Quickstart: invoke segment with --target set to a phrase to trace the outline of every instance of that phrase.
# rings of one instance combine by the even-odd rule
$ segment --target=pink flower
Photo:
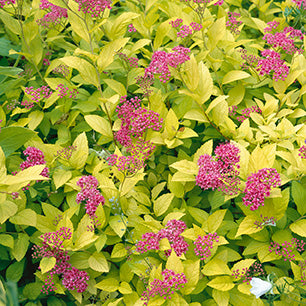
[[[171,299],[171,295],[175,293],[174,292],[179,290],[185,286],[183,285],[187,283],[187,281],[186,277],[183,272],[177,274],[173,271],[168,269],[166,269],[162,271],[163,280],[158,279],[154,279],[149,285],[147,289],[143,292],[142,297],[141,299],[144,301],[144,305],[147,305],[150,299],[158,295],[162,297],[166,300],[167,299]]]
[[[70,269],[65,271],[62,276],[63,277],[62,282],[63,285],[69,290],[77,290],[77,292],[81,293],[85,291],[87,289],[88,285],[87,281],[89,280],[89,276],[87,272],[76,269],[78,268],[73,267]]]
[[[3,8],[5,6],[3,5],[10,4],[15,4],[15,0],[0,0],[0,8]]]
[[[259,208],[259,206],[264,205],[264,198],[269,196],[271,191],[272,187],[277,187],[281,185],[280,175],[278,173],[276,169],[272,168],[265,168],[258,171],[258,172],[254,173],[247,178],[246,186],[244,191],[245,195],[243,199],[244,205],[249,206],[251,210],[255,210]]]
[[[136,28],[134,27],[132,23],[128,25],[128,32],[131,32],[129,33],[133,32],[137,32]]]
[[[303,8],[304,11],[306,8],[306,0],[292,0],[292,2],[296,3],[297,6],[301,9]]]
[[[241,15],[238,13],[232,12],[228,12],[228,22],[227,20],[226,25],[229,29],[231,33],[236,34],[236,35],[240,33],[240,32],[238,28],[242,23],[241,21],[238,21],[236,17],[240,17]]]
[[[195,244],[195,248],[194,251],[197,256],[200,256],[200,260],[204,260],[211,256],[211,250],[213,247],[213,243],[214,241],[218,242],[219,236],[216,234],[218,233],[210,233],[204,236],[198,236],[194,243]]]
[[[111,9],[111,0],[75,0],[79,5],[79,11],[83,11],[85,14],[87,13],[91,15],[91,17],[97,17],[95,18],[101,17],[102,14],[106,8]]]

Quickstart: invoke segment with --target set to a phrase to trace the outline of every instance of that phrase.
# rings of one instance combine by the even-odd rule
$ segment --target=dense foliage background
[[[121,1],[99,0],[0,0],[0,276],[0,305],[193,305],[306,305],[306,254],[305,250],[306,224],[306,135],[305,116],[306,112],[305,1],[225,0],[131,0]]]

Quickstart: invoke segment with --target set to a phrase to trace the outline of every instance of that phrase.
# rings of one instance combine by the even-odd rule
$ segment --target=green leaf
[[[8,126],[10,127],[5,127],[1,128],[0,139],[0,145],[6,157],[8,156],[17,150],[29,140],[33,137],[35,137],[36,133],[29,129],[23,127],[15,126]]]
[[[118,215],[114,216],[111,216],[109,222],[110,227],[111,227],[118,236],[121,237],[125,234],[126,230],[127,218],[124,216],[121,217]]]
[[[176,134],[179,126],[179,123],[177,117],[175,113],[171,108],[168,113],[165,120],[165,128],[166,136],[168,139],[172,139]]]
[[[257,220],[257,222],[259,221],[260,223],[260,219],[254,214],[253,214],[245,217],[240,224],[237,232],[235,238],[236,238],[242,235],[248,235],[261,231],[262,229],[254,224]]]
[[[238,70],[233,70],[229,72],[224,76],[224,77],[222,81],[223,84],[227,84],[235,81],[247,78],[251,76],[250,74],[244,71]]]
[[[211,233],[213,233],[217,231],[217,230],[220,226],[224,218],[225,214],[227,210],[217,210],[217,211],[213,213],[213,214],[209,216],[207,220],[208,230]]]
[[[10,201],[7,200],[1,203],[0,204],[0,224],[3,224],[7,219],[16,214],[18,208],[16,204]]]
[[[111,254],[111,258],[121,258],[126,256],[127,255],[127,251],[122,243],[118,243],[120,244],[116,244],[113,249]]]
[[[17,261],[20,261],[25,255],[28,250],[29,242],[29,237],[28,235],[23,233],[19,233],[17,238],[15,241],[14,245],[14,249],[12,250],[12,254]]]
[[[200,274],[200,260],[193,261],[191,260],[187,260],[183,262],[184,268],[184,273],[186,277],[187,281],[187,282],[183,288],[182,287],[181,291],[184,295],[188,295],[192,293],[192,292],[196,287],[199,280]]]
[[[198,167],[196,164],[196,163],[186,160],[181,160],[179,161],[174,163],[169,166],[183,173],[190,174],[192,174],[197,175],[198,171]]]
[[[119,281],[115,278],[108,278],[106,279],[105,279],[95,285],[96,288],[109,292],[113,292],[119,289]]]
[[[0,75],[11,76],[9,77],[14,77],[19,76],[17,75],[23,71],[23,69],[15,67],[10,67],[0,66]]]
[[[200,97],[196,100],[200,104],[202,104],[207,101],[210,97],[213,91],[213,83],[212,78],[208,69],[205,64],[201,61],[198,65],[199,75],[199,83],[195,93]]]
[[[0,244],[4,246],[8,247],[12,249],[14,246],[14,240],[12,236],[8,234],[0,234]]]
[[[100,116],[96,115],[86,115],[88,116],[84,116],[84,118],[88,125],[94,130],[99,133],[112,139],[113,138],[112,131],[110,125],[110,123],[104,118]]]
[[[10,222],[14,224],[31,226],[35,227],[36,225],[37,220],[37,216],[36,212],[31,209],[24,209],[16,214],[16,215],[11,217],[10,220]]]
[[[44,117],[44,113],[42,111],[36,110],[31,112],[28,117],[30,120],[28,124],[29,129],[34,130],[35,130],[37,126],[41,123]]]
[[[101,252],[95,252],[88,258],[89,267],[95,271],[102,272],[109,272],[109,266],[105,257]]]
[[[306,237],[306,221],[304,218],[293,223],[289,226],[292,231],[302,237]]]
[[[220,276],[216,277],[207,284],[209,286],[215,289],[222,291],[228,291],[232,289],[235,285],[233,282],[231,277],[227,276]]]
[[[88,147],[88,143],[87,138],[85,132],[84,132],[78,136],[73,143],[73,147],[74,145],[76,147],[76,151],[72,152],[72,154],[69,161],[72,167],[76,169],[80,169],[84,167],[87,159],[89,150]]]
[[[55,185],[56,190],[57,189],[66,183],[72,176],[72,175],[71,171],[69,171],[62,169],[56,169],[54,172],[53,176],[53,180]]]
[[[300,183],[296,181],[293,181],[292,184],[291,190],[293,199],[297,207],[297,210],[301,216],[305,215],[306,211],[305,198],[306,200],[306,187]]]
[[[56,263],[56,258],[54,257],[43,257],[40,263],[40,267],[42,274],[43,274],[50,271],[52,269],[53,269]]]
[[[217,258],[213,258],[203,267],[202,272],[205,275],[210,276],[226,274],[231,275],[231,272],[226,263],[222,260]],[[216,289],[218,289],[217,287]]]
[[[6,279],[9,281],[15,282],[17,283],[21,278],[23,274],[25,262],[25,259],[21,260],[23,261],[17,262],[16,262],[10,265],[6,271]]]
[[[164,39],[171,29],[171,26],[168,20],[167,20],[163,22],[158,26],[156,33],[153,44],[155,50],[159,48],[163,43],[163,39]]]
[[[174,197],[174,194],[170,193],[167,193],[157,198],[154,202],[153,207],[154,213],[157,217],[160,216],[166,212],[170,205]]]

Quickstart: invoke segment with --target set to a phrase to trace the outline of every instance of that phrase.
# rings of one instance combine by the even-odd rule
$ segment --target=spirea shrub
[[[182,305],[301,305],[305,304],[306,264],[305,240],[306,234],[306,204],[305,49],[305,1],[156,0],[152,1],[70,0],[0,0],[0,280],[0,299],[3,304],[36,305]]]

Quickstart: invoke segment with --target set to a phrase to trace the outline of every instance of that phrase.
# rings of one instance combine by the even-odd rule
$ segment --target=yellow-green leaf
[[[207,220],[208,230],[211,233],[213,233],[217,231],[217,230],[220,226],[224,218],[226,211],[227,210],[217,210],[217,211],[213,213],[213,214],[209,216]]]
[[[174,163],[169,166],[183,173],[190,174],[194,174],[195,176],[198,172],[198,167],[196,164],[196,163],[186,160],[181,160],[179,161]]]
[[[232,289],[235,285],[232,280],[231,277],[227,276],[219,276],[210,281],[207,285],[215,289],[222,291],[228,291]]]
[[[95,271],[102,272],[109,272],[109,266],[105,257],[101,252],[95,252],[88,258],[89,267]]]
[[[109,292],[115,292],[119,287],[119,282],[117,278],[108,278],[106,279],[105,279],[95,285],[96,288]]]
[[[37,216],[36,212],[31,209],[24,209],[14,216],[13,215],[10,219],[10,222],[14,224],[31,226],[35,227],[36,225],[37,220]]]
[[[235,81],[247,78],[251,76],[250,74],[244,71],[238,70],[233,70],[229,72],[224,76],[222,83],[225,84],[227,84]]]
[[[227,265],[224,261],[217,258],[213,258],[203,267],[202,272],[203,274],[208,276],[221,275],[226,274],[231,275],[231,272]]]
[[[4,246],[8,247],[12,249],[14,246],[14,240],[12,236],[8,234],[1,234],[0,237],[0,244]]]
[[[76,149],[72,154],[69,161],[70,161],[71,166],[75,168],[76,169],[80,169],[85,166],[86,161],[88,156],[88,150],[89,152],[87,138],[85,132],[83,132],[77,137],[73,143],[73,146],[77,147],[76,148]]]
[[[236,234],[236,237],[238,237],[242,235],[248,235],[261,231],[261,228],[255,225],[254,223],[260,221],[260,219],[254,214],[253,214],[245,217],[240,224],[238,230]]]
[[[54,257],[43,257],[40,263],[40,269],[42,273],[43,274],[50,271],[52,269],[53,269],[56,263],[56,258]]]
[[[6,220],[12,216],[17,212],[18,208],[16,204],[10,201],[7,200],[1,203],[0,204],[0,224],[3,224]]]
[[[306,220],[304,219],[302,219],[295,222],[290,225],[290,229],[295,233],[302,237],[306,237]]]
[[[57,189],[66,183],[72,176],[72,175],[71,171],[69,171],[62,169],[56,169],[53,175],[53,179],[56,189]]]
[[[111,227],[118,236],[121,237],[125,234],[127,227],[126,229],[127,219],[125,216],[121,216],[117,215],[115,216],[111,216],[109,222],[110,227]]]
[[[157,198],[154,202],[153,207],[154,213],[157,217],[160,216],[166,212],[170,205],[174,197],[174,194],[170,193],[167,193]]]
[[[88,116],[84,116],[84,118],[88,125],[97,132],[105,136],[112,138],[112,131],[109,122],[104,118],[100,116],[96,115],[86,115]]]

